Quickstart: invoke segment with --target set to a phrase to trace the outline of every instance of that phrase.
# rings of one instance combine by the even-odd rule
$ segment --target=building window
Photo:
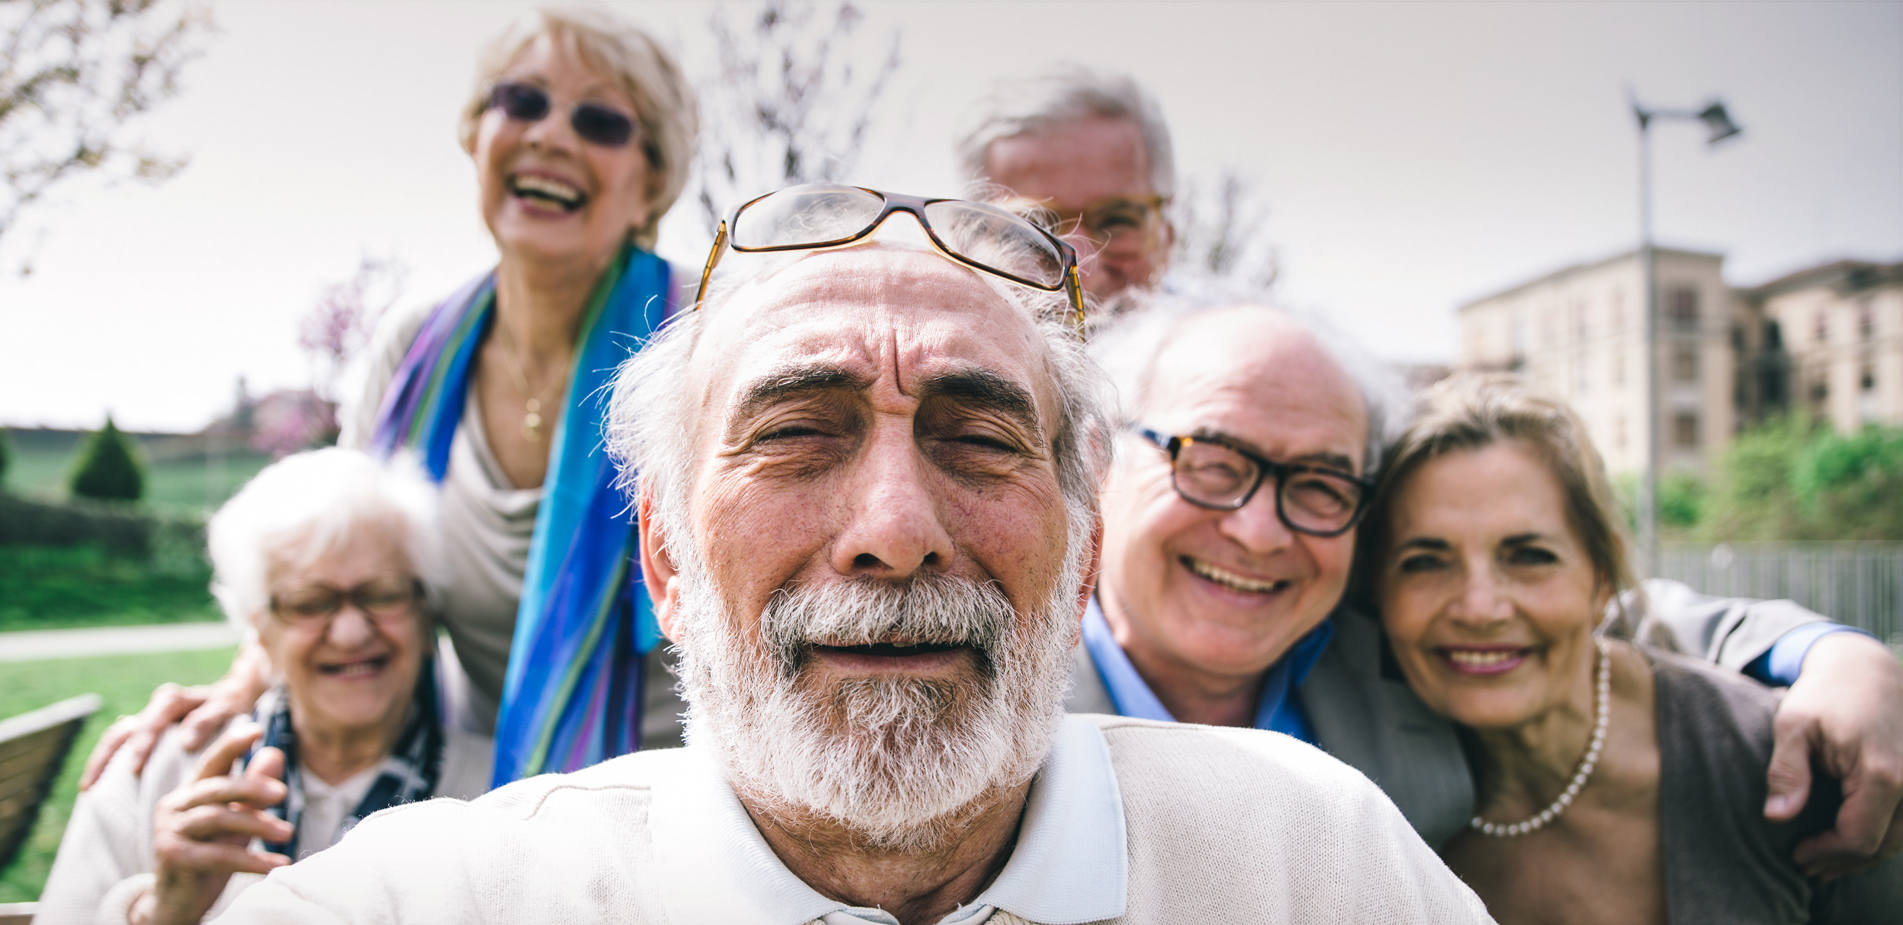
[[[1666,308],[1666,320],[1669,325],[1678,329],[1692,329],[1697,327],[1699,314],[1698,291],[1694,286],[1675,286],[1669,290]]]
[[[1574,309],[1576,324],[1576,335],[1579,341],[1583,342],[1589,339],[1591,332],[1590,315],[1588,305],[1583,301],[1575,302]]]
[[[1622,334],[1625,329],[1624,300],[1622,291],[1615,289],[1610,296],[1609,318],[1613,334]]]
[[[1682,412],[1674,415],[1673,422],[1674,443],[1677,448],[1683,450],[1694,450],[1698,448],[1699,442],[1699,419],[1695,413]]]
[[[1876,388],[1876,380],[1874,367],[1870,364],[1866,364],[1861,368],[1860,379],[1860,385],[1863,392],[1874,392]]]
[[[1815,343],[1822,344],[1827,342],[1828,336],[1828,315],[1826,309],[1820,309],[1815,312],[1813,319],[1813,339]]]
[[[1858,302],[1858,335],[1861,340],[1871,340],[1875,335],[1875,316],[1873,300],[1865,297]]]
[[[1681,383],[1696,383],[1699,378],[1699,367],[1697,350],[1690,348],[1680,348],[1674,351],[1672,359],[1672,375],[1673,381]]]
[[[1782,350],[1781,333],[1781,327],[1777,321],[1772,320],[1765,323],[1764,329],[1765,349],[1769,351]]]

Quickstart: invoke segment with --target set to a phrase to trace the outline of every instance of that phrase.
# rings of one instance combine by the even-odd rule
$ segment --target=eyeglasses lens
[[[1173,474],[1176,490],[1192,502],[1222,510],[1234,510],[1242,505],[1261,477],[1259,464],[1222,444],[1183,438],[1174,461]],[[1351,524],[1361,503],[1363,488],[1338,474],[1296,469],[1278,480],[1279,508],[1289,527],[1305,532],[1333,534],[1344,530]]]
[[[1179,447],[1174,464],[1174,477],[1177,490],[1194,501],[1218,508],[1234,508],[1255,485],[1258,477],[1258,467],[1253,461],[1220,444],[1184,439]]]
[[[1081,218],[1081,229],[1094,240],[1112,245],[1146,244],[1158,227],[1159,210],[1150,202],[1140,199],[1113,197],[1096,202],[1086,209]]]
[[[271,609],[280,617],[292,622],[308,622],[328,618],[341,611],[346,602],[351,602],[373,617],[388,618],[411,613],[419,600],[419,587],[415,579],[406,575],[387,575],[372,579],[348,590],[316,582],[293,584],[272,594]]]
[[[549,97],[539,89],[525,84],[503,83],[492,88],[490,102],[491,107],[501,109],[508,118],[529,122],[538,121],[546,116],[550,107]]]
[[[740,212],[730,233],[733,247],[747,249],[789,248],[820,245],[847,240],[869,228],[883,210],[884,202],[879,196],[857,188],[828,186],[804,186],[776,192],[752,203]]]
[[[1061,287],[1064,280],[1064,259],[1049,239],[1040,234],[1021,217],[989,205],[963,201],[942,201],[928,204],[924,210],[930,226],[947,249],[969,260],[1001,273],[1050,290]]]
[[[574,107],[570,115],[570,124],[577,135],[587,141],[606,147],[619,147],[628,143],[634,132],[634,122],[628,115],[597,103],[582,102]],[[499,83],[491,90],[490,107],[499,109],[509,118],[526,122],[538,121],[548,116],[552,103],[546,92],[532,85],[516,83]]]
[[[581,103],[575,107],[571,114],[571,125],[578,135],[588,141],[607,147],[619,147],[627,144],[633,134],[634,123],[627,115],[597,104]]]

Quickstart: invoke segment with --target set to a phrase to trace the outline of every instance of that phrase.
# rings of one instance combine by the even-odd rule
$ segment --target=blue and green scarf
[[[616,366],[653,335],[667,318],[671,273],[666,261],[631,246],[599,283],[584,321],[574,369],[557,428],[531,543],[496,730],[495,785],[546,772],[576,770],[639,749],[644,657],[661,639],[636,558],[636,529],[628,502],[614,486],[615,468],[602,449],[605,402]],[[397,369],[371,438],[374,451],[387,456],[402,448],[415,452],[436,482],[445,476],[454,435],[461,420],[476,353],[494,320],[494,272],[472,281],[432,311]]]

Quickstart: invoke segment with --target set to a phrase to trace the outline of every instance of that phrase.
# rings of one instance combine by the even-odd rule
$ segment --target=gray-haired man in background
[[[1156,101],[1134,78],[1072,66],[998,83],[981,102],[975,121],[962,132],[956,146],[961,169],[969,181],[991,184],[1012,198],[1042,206],[1056,217],[1060,233],[1078,249],[1085,289],[1112,315],[1127,303],[1119,297],[1129,290],[1149,290],[1161,284],[1176,233],[1168,217],[1168,206],[1176,191],[1175,158],[1169,131]]]

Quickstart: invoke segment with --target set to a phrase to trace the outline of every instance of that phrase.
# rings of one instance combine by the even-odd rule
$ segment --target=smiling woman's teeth
[[[546,177],[533,175],[521,175],[511,179],[511,191],[519,196],[528,196],[549,200],[568,209],[579,205],[583,197],[582,191],[566,183]]]
[[[1484,667],[1498,665],[1521,656],[1522,650],[1451,650],[1446,650],[1447,657],[1455,663],[1463,666]]]
[[[1191,570],[1199,576],[1228,588],[1245,593],[1267,593],[1280,590],[1286,582],[1264,582],[1252,580],[1223,570],[1197,560],[1185,557],[1184,561]]]

